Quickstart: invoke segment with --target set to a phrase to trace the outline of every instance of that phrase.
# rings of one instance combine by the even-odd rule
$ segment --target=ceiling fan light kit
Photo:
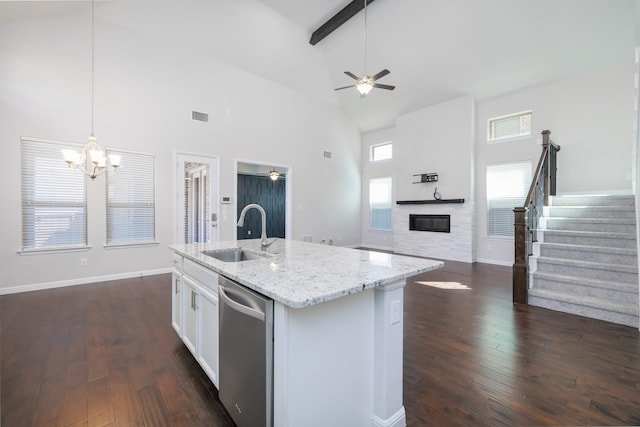
[[[371,90],[373,87],[373,81],[370,77],[366,76],[361,78],[360,78],[356,84],[356,87],[358,91],[363,97],[367,95]]]
[[[269,172],[269,178],[273,181],[274,181],[278,180],[281,175],[275,168]]]
[[[390,73],[386,68],[373,76],[366,75],[367,47],[367,0],[364,0],[364,76],[359,77],[348,71],[343,72],[347,75],[356,80],[355,84],[334,89],[337,91],[348,88],[355,87],[360,94],[361,98],[365,97],[373,88],[378,88],[388,90],[394,90],[395,86],[380,84],[376,83],[376,81]]]

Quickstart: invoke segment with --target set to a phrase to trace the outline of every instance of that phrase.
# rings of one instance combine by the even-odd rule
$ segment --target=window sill
[[[61,248],[63,247],[53,248],[46,248],[28,249],[18,250],[17,253],[22,256],[23,255],[31,256],[32,255],[39,255],[53,253],[66,253],[87,251],[91,249],[91,246],[82,246],[80,247],[69,247]]]
[[[143,242],[135,243],[137,242],[134,242],[130,243],[108,244],[104,244],[104,248],[109,250],[114,249],[121,249],[141,247],[151,247],[158,246],[160,242]]]
[[[523,140],[527,140],[532,138],[531,134],[527,135],[524,135],[511,137],[507,137],[498,139],[490,140],[486,140],[487,144],[497,144],[507,142],[515,142]]]

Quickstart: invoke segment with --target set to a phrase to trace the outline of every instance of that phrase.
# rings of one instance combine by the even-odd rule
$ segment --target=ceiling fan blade
[[[386,69],[384,69],[372,77],[372,78],[374,81],[380,78],[385,76],[390,73],[390,71]]]
[[[394,90],[395,88],[395,86],[382,84],[374,84],[373,87],[376,88],[384,89],[389,90]]]
[[[345,74],[349,76],[355,80],[356,80],[360,79],[355,75],[352,73],[348,71],[344,71]]]
[[[351,86],[347,86],[334,89],[335,90],[340,90],[350,88],[355,87],[355,85],[349,85]]]

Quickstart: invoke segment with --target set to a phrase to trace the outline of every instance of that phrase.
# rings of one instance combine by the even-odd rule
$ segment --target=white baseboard
[[[146,276],[169,273],[172,271],[171,268],[165,268],[161,269],[133,272],[121,273],[110,275],[89,277],[59,281],[25,285],[12,286],[4,288],[0,288],[0,295],[5,295],[17,293],[49,289],[70,286],[74,286],[100,282]]]
[[[500,260],[496,260],[480,258],[477,258],[475,262],[489,264],[497,265],[506,266],[510,267],[513,266],[513,262],[511,262]]]
[[[372,427],[402,427],[406,426],[406,415],[404,405],[394,414],[386,419],[382,419],[376,415],[372,415],[372,421],[371,423]]]

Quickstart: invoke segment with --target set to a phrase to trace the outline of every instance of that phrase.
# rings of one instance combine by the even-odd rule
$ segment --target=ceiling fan
[[[367,0],[363,0],[364,2],[364,74],[361,78],[349,71],[343,73],[356,80],[355,84],[334,89],[339,90],[355,87],[360,94],[361,98],[366,96],[374,87],[379,89],[394,90],[395,86],[376,83],[376,81],[390,73],[389,69],[385,69],[372,76],[366,75],[367,49]]]

